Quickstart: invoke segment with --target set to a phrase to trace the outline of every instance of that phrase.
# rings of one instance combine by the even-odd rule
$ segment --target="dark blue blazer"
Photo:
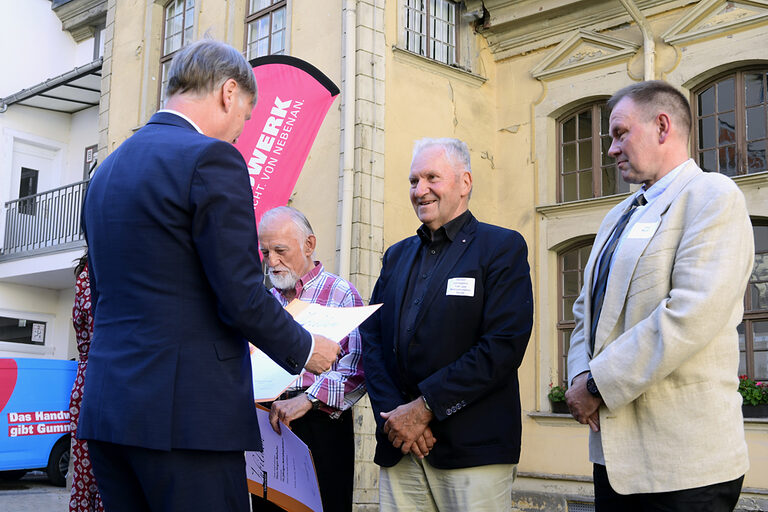
[[[384,422],[378,413],[389,411],[423,394],[436,416],[430,425],[437,442],[427,458],[431,465],[440,468],[459,468],[502,463],[518,463],[520,453],[521,415],[517,370],[522,361],[532,327],[533,303],[526,244],[521,235],[514,231],[479,222],[472,216],[453,240],[431,278],[413,332],[405,339],[399,338],[401,316],[409,274],[421,243],[416,235],[395,244],[385,253],[381,272],[370,302],[384,304],[361,328],[366,383],[377,423],[375,463],[387,467],[395,465],[403,455],[388,440],[382,429]],[[447,295],[448,280],[457,277],[475,279],[473,296]]]
[[[250,362],[246,339],[251,341],[291,373],[299,373],[310,352],[311,338],[264,288],[249,181],[243,158],[231,144],[200,134],[180,116],[160,112],[105,160],[92,177],[84,203],[83,226],[88,243],[95,322],[78,430],[79,437],[154,449],[255,450],[261,446],[253,399]]]

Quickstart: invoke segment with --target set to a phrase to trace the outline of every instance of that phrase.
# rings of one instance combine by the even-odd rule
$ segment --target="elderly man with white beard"
[[[280,421],[289,427],[312,450],[324,511],[351,511],[354,470],[354,450],[352,405],[366,393],[362,366],[360,333],[356,329],[341,341],[340,356],[328,371],[317,376],[306,373],[271,406],[270,422],[276,432],[280,433]],[[259,222],[258,235],[265,271],[273,285],[272,294],[284,306],[294,299],[334,307],[351,307],[364,305],[360,295],[351,283],[324,270],[323,264],[313,259],[316,239],[310,224],[302,213],[291,207],[279,207],[267,211]],[[253,511],[282,510],[255,495],[253,501]]]

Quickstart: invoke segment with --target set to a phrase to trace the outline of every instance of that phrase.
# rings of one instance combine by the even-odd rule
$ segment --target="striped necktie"
[[[593,354],[594,352],[594,346],[597,327],[604,300],[609,274],[611,267],[611,262],[613,254],[621,237],[622,233],[635,210],[639,206],[645,205],[647,202],[643,194],[638,194],[619,220],[615,227],[612,235],[599,261],[597,278],[593,288],[591,306],[592,306],[590,347]]]

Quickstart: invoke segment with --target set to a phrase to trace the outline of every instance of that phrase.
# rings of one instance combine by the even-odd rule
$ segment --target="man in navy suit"
[[[243,451],[262,449],[254,405],[248,339],[290,372],[298,373],[303,367],[316,374],[329,369],[339,346],[320,336],[313,336],[296,323],[264,287],[246,163],[231,143],[239,136],[255,102],[256,86],[251,68],[239,52],[226,44],[206,39],[182,49],[173,60],[169,75],[166,107],[108,157],[93,176],[84,205],[83,226],[88,242],[95,323],[79,429],[80,437],[88,440],[96,478],[107,511],[249,511]]]
[[[384,304],[361,328],[366,382],[377,422],[375,462],[380,465],[380,506],[382,511],[507,511],[511,509],[511,488],[520,454],[521,416],[517,370],[522,361],[532,327],[532,295],[526,244],[519,232],[478,222],[467,209],[472,185],[469,151],[465,143],[455,139],[424,139],[416,143],[409,177],[411,202],[422,225],[415,235],[395,244],[385,253],[381,272],[370,302]]]

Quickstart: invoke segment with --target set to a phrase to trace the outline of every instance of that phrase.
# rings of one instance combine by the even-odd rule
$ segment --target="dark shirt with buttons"
[[[441,261],[446,250],[460,231],[471,217],[471,213],[467,210],[438,229],[434,233],[423,223],[416,232],[421,242],[420,248],[411,268],[406,291],[403,301],[400,329],[400,346],[407,348],[407,344],[413,333],[416,319],[421,307],[433,273]],[[407,354],[400,351],[397,357],[400,363],[406,359]]]

